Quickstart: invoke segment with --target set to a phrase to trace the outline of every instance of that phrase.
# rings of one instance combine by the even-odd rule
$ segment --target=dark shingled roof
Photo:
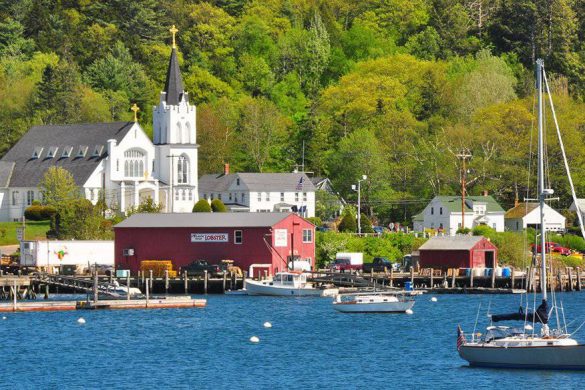
[[[308,192],[315,191],[315,187],[305,173],[238,173],[226,175],[220,174],[203,175],[199,180],[199,191],[208,192],[220,192],[227,191],[229,187],[235,179],[239,177],[241,181],[242,188],[246,188],[250,191],[271,192]],[[302,186],[298,187],[301,176],[303,179]]]
[[[173,47],[169,63],[166,80],[164,90],[166,94],[165,100],[168,105],[178,105],[178,104],[183,96],[184,90],[182,79],[177,56],[176,48]]]
[[[422,245],[419,247],[419,251],[430,250],[469,250],[473,248],[477,243],[485,238],[482,236],[476,236],[458,235],[456,236],[438,236],[432,237]]]
[[[511,209],[506,212],[505,217],[507,219],[511,219],[522,218],[531,212],[539,207],[539,203],[523,203],[525,204],[520,204]]]
[[[9,181],[9,187],[36,187],[50,166],[59,166],[69,171],[73,176],[77,185],[83,185],[95,170],[101,160],[107,156],[107,140],[114,139],[119,143],[133,126],[135,122],[115,122],[111,123],[33,126],[8,152],[1,160],[4,164],[0,165],[0,178],[5,177],[5,166],[10,163],[14,164]],[[85,157],[76,157],[81,146],[88,148]],[[96,146],[102,146],[100,156],[92,155]],[[62,157],[65,148],[71,148],[71,157]],[[57,147],[54,157],[48,158],[49,149]],[[39,150],[42,148],[39,158],[32,158],[35,149]]]
[[[115,228],[148,228],[177,227],[230,228],[253,227],[270,227],[292,214],[290,213],[278,213],[275,212],[271,213],[144,213],[134,214],[125,220],[115,226]]]
[[[0,161],[0,188],[5,188],[9,186],[10,179],[13,171],[14,166],[14,162],[10,162]]]

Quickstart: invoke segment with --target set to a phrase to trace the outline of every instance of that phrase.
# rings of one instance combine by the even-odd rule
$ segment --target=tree
[[[155,203],[153,199],[149,195],[147,198],[141,201],[137,208],[134,206],[127,211],[127,216],[138,213],[160,213],[163,206],[159,203]]]
[[[211,203],[211,211],[216,212],[226,212],[228,211],[226,207],[223,202],[219,199],[214,199]]]
[[[341,220],[338,226],[338,231],[343,232],[347,232],[356,233],[357,229],[356,209],[352,206],[346,206],[343,211]]]
[[[211,207],[209,203],[206,199],[200,199],[194,206],[192,212],[210,212],[212,211]]]
[[[82,210],[87,210],[86,204],[82,204],[79,190],[72,175],[66,170],[60,167],[52,166],[45,173],[39,184],[39,189],[43,195],[43,201],[47,206],[51,206],[55,208],[55,213],[51,219],[51,227],[48,235],[53,235],[58,238],[67,237],[75,238],[73,228],[67,224],[84,224],[80,220],[76,221],[73,216],[78,214],[82,214]]]
[[[372,223],[368,217],[363,213],[361,213],[360,218],[361,233],[374,233],[373,226],[372,228]]]

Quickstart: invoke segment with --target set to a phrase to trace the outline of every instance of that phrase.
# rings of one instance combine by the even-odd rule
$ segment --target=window
[[[175,195],[175,200],[178,201],[179,199],[179,190],[176,190],[174,191]]]
[[[177,127],[176,134],[177,136],[176,143],[182,143],[182,128],[180,122],[177,122]]]
[[[34,199],[34,191],[30,190],[28,190],[27,193],[27,205],[31,206]]]
[[[33,150],[32,158],[34,159],[38,159],[40,156],[43,150],[43,147],[35,147],[34,152]]]
[[[207,200],[207,194],[204,193],[203,196],[204,199]]]
[[[222,195],[220,192],[217,197],[219,200],[222,200]]]
[[[303,201],[306,202],[307,200],[307,193],[305,192],[303,192]]]
[[[229,200],[231,201],[233,196],[232,193],[229,193]]]
[[[284,197],[284,192],[281,192],[280,195],[280,201],[283,202],[284,202],[285,196]]]
[[[261,201],[261,192],[258,192],[257,195],[257,199],[260,203]]]
[[[145,156],[143,152],[135,149],[124,151],[125,162],[124,163],[124,176],[129,177],[143,177],[145,170],[145,166],[144,159],[145,161]]]
[[[299,200],[299,193],[297,192],[295,192],[295,202],[298,202]]]
[[[59,148],[55,146],[51,146],[53,147],[50,147],[47,156],[47,158],[52,158],[56,156],[58,149]]]
[[[190,201],[193,200],[193,192],[190,190],[188,190],[188,198]]]
[[[188,122],[185,124],[183,138],[183,142],[188,144],[188,143],[192,142],[190,140],[190,125]]]
[[[185,190],[181,190],[181,197],[183,201],[186,200],[186,192]]]
[[[63,158],[67,158],[70,157],[72,152],[73,148],[72,146],[65,146],[63,149],[61,157]]]
[[[440,208],[439,212],[440,210],[440,215],[443,215],[443,209],[441,206]]]
[[[88,146],[87,146],[81,145],[83,146],[80,146],[76,155],[76,158],[81,158],[85,157],[86,154],[88,149]]]
[[[177,167],[177,180],[179,184],[188,184],[188,183],[189,161],[187,157],[183,155],[179,157]]]
[[[242,244],[243,240],[243,232],[240,230],[235,230],[234,233],[234,244]]]
[[[493,223],[492,226],[495,231],[496,228],[496,223]]]
[[[431,215],[434,215],[434,207],[431,207]]]
[[[18,203],[19,193],[18,191],[14,191],[12,194],[12,205],[17,205]]]
[[[236,180],[236,185],[239,186],[240,184],[240,180],[238,177]]]
[[[245,202],[245,195],[243,192],[241,196],[242,202],[242,203]]]
[[[270,193],[268,192],[266,192],[266,199],[265,197],[266,201],[270,201]]]
[[[303,229],[303,243],[310,243],[314,240],[312,238],[313,234],[312,229]]]
[[[100,157],[103,151],[103,145],[95,145],[92,155],[92,157]]]
[[[458,223],[458,228],[461,228],[461,223]]]
[[[116,171],[119,172],[119,159],[116,159]]]
[[[516,221],[516,230],[519,230],[519,223],[520,222]]]

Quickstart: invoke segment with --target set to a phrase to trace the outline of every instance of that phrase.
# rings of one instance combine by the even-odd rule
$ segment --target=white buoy
[[[77,321],[77,323],[81,324],[85,324],[86,322],[86,320],[84,318],[80,317]]]
[[[413,314],[413,310],[409,309],[408,309],[404,312],[408,315],[412,315]]]
[[[4,316],[3,315],[2,320],[6,320],[7,318],[8,317]]]
[[[272,328],[272,324],[270,322],[266,322],[262,325],[266,328]]]
[[[259,343],[260,339],[256,336],[252,336],[250,339],[250,342],[255,343]]]
[[[437,298],[436,297],[432,297],[431,300],[431,302],[437,302]]]

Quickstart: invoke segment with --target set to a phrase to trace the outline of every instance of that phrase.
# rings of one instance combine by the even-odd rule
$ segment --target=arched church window
[[[176,132],[177,136],[176,143],[183,143],[182,136],[182,127],[180,122],[177,122],[177,128]]]
[[[193,143],[191,139],[191,131],[189,122],[187,122],[185,126],[184,133],[184,138],[183,136],[184,143]]]
[[[124,152],[125,161],[124,164],[124,173],[126,177],[141,177],[144,175],[145,161],[145,155],[141,150],[132,149]]]
[[[182,155],[178,158],[177,171],[177,180],[179,184],[188,184],[189,165],[189,161],[187,157],[188,156]]]

